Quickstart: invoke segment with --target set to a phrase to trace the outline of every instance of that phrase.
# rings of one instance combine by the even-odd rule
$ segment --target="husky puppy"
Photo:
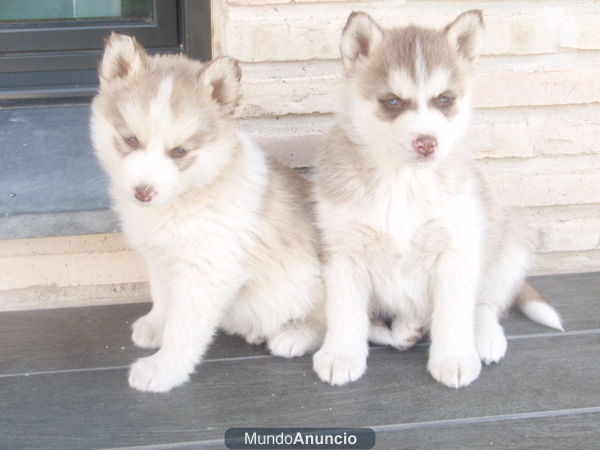
[[[354,12],[349,17],[342,36],[341,53],[346,72],[341,109],[317,166],[315,191],[318,226],[321,232],[326,292],[327,332],[322,348],[314,355],[314,368],[321,379],[337,386],[357,379],[365,372],[369,340],[406,350],[417,342],[427,330],[431,334],[428,370],[439,383],[452,387],[466,386],[478,377],[482,363],[497,362],[504,356],[507,344],[499,318],[510,306],[515,295],[520,297],[524,312],[535,321],[561,329],[560,316],[524,281],[536,239],[534,231],[520,225],[512,213],[498,206],[469,154],[455,142],[467,124],[469,84],[479,52],[483,25],[481,11],[473,10],[462,14],[441,31],[414,27],[384,30],[366,14]],[[370,327],[369,321],[385,317],[390,324]]]
[[[149,56],[132,37],[113,34],[108,38],[99,71],[100,89],[92,104],[92,136],[97,155],[110,177],[110,192],[127,241],[142,257],[148,269],[153,305],[151,311],[133,324],[132,341],[141,348],[161,348],[153,356],[139,359],[131,368],[128,384],[141,391],[164,392],[185,382],[204,353],[218,327],[243,336],[252,344],[266,342],[273,354],[293,358],[319,346],[324,325],[319,324],[323,302],[323,289],[316,243],[316,235],[307,199],[310,193],[306,180],[268,157],[245,136],[236,130],[233,114],[240,97],[241,69],[235,60],[225,57],[203,64],[178,55]]]

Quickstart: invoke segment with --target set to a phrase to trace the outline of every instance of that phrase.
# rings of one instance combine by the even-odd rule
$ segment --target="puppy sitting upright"
[[[341,51],[346,74],[341,112],[318,163],[315,189],[325,262],[324,275],[327,294],[327,334],[322,348],[314,355],[314,367],[321,380],[340,385],[358,379],[366,369],[369,334],[372,341],[405,349],[415,344],[428,329],[431,337],[428,369],[436,380],[450,387],[466,386],[479,376],[482,360],[486,363],[499,361],[505,354],[506,340],[498,319],[519,293],[524,312],[532,319],[552,327],[561,328],[559,315],[524,281],[536,235],[494,202],[469,153],[454,144],[467,123],[469,83],[479,51],[483,27],[481,11],[468,11],[440,31],[413,27],[383,30],[365,13],[351,13],[343,33]],[[391,327],[382,322],[369,331],[369,315],[389,319]]]
[[[317,312],[322,306],[322,282],[309,206],[307,183],[292,171],[273,161],[236,130],[233,112],[239,100],[241,70],[235,60],[222,57],[204,65],[178,55],[149,56],[131,37],[112,34],[107,42],[99,73],[101,85],[92,107],[92,135],[98,158],[110,176],[112,200],[121,220],[125,239],[142,257],[148,268],[153,304],[152,311],[134,323],[132,338],[136,345],[145,348],[161,348],[154,355],[138,360],[131,368],[129,382],[132,387],[145,391],[164,392],[185,382],[202,356],[219,325],[227,332],[241,334],[250,343],[266,342],[273,354],[289,357],[297,356],[319,345],[322,332]]]

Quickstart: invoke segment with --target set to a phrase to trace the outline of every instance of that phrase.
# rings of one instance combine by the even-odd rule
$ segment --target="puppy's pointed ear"
[[[117,79],[123,79],[133,74],[144,70],[147,64],[147,55],[144,50],[136,40],[132,37],[112,32],[105,42],[105,48],[104,53],[99,70],[99,76],[102,85]]]
[[[342,60],[345,68],[348,70],[352,69],[356,63],[369,57],[372,53],[380,44],[383,38],[383,31],[375,21],[368,15],[362,12],[352,12],[348,19],[342,34],[341,47]]]
[[[206,64],[205,64],[200,72],[199,80],[203,86],[207,88],[212,98],[219,106],[224,113],[229,114],[233,113],[239,102],[241,95],[240,83],[242,72],[239,63],[236,59],[229,57],[220,57]]]
[[[451,23],[445,27],[444,31],[450,43],[456,50],[459,56],[468,62],[472,67],[476,62],[480,53],[484,26],[482,10],[470,10],[461,14]]]

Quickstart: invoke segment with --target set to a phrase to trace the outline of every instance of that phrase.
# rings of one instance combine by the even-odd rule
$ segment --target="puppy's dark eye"
[[[184,156],[188,153],[187,149],[180,147],[175,147],[171,152],[171,156],[174,158],[179,158]]]
[[[388,97],[381,98],[380,101],[385,107],[392,108],[394,109],[403,107],[405,103],[403,100],[396,96],[392,96]]]
[[[452,105],[455,99],[451,94],[440,94],[437,98],[437,102],[442,106],[448,106]]]
[[[123,139],[131,148],[135,149],[139,146],[139,142],[137,138],[134,136],[130,136]]]

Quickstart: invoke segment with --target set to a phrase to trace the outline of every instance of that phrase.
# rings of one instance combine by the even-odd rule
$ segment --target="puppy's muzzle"
[[[136,199],[142,202],[148,202],[152,200],[156,196],[156,192],[152,186],[148,185],[142,185],[135,187],[135,194],[134,194]]]
[[[433,153],[436,149],[438,145],[437,139],[435,137],[428,135],[421,135],[416,138],[412,143],[413,147],[417,152],[426,157]]]

